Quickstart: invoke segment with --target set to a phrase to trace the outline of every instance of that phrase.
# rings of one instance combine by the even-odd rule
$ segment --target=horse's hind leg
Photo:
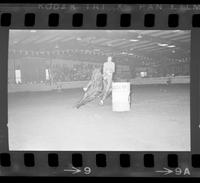
[[[81,100],[75,105],[76,108],[80,108],[83,104],[84,106],[84,102],[87,97],[86,93]]]
[[[77,109],[89,102],[93,100],[94,100],[95,97],[93,96],[87,96],[83,98],[76,106]]]

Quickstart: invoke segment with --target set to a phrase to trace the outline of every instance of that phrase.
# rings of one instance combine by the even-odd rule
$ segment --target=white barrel
[[[129,111],[130,111],[130,82],[113,82],[112,85],[112,111],[120,112]]]

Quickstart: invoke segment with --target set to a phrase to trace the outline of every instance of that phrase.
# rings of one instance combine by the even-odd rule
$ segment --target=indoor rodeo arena
[[[10,30],[9,35],[8,78],[8,114],[9,146],[10,150],[16,150],[73,151],[190,151],[190,55],[191,33],[186,30]]]

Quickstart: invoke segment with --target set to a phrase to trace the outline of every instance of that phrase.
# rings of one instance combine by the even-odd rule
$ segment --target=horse
[[[86,104],[89,102],[90,102],[97,98],[102,96],[103,88],[104,87],[103,84],[103,76],[100,69],[96,68],[95,68],[92,73],[91,79],[87,85],[87,86],[82,89],[86,92],[85,93],[83,97],[76,105],[76,107],[77,109]]]

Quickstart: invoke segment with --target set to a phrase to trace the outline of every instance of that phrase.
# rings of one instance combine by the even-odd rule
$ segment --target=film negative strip
[[[111,177],[200,177],[200,147],[199,143],[200,135],[200,60],[200,5],[149,4],[26,4],[0,4],[0,133],[0,176],[38,176]]]

